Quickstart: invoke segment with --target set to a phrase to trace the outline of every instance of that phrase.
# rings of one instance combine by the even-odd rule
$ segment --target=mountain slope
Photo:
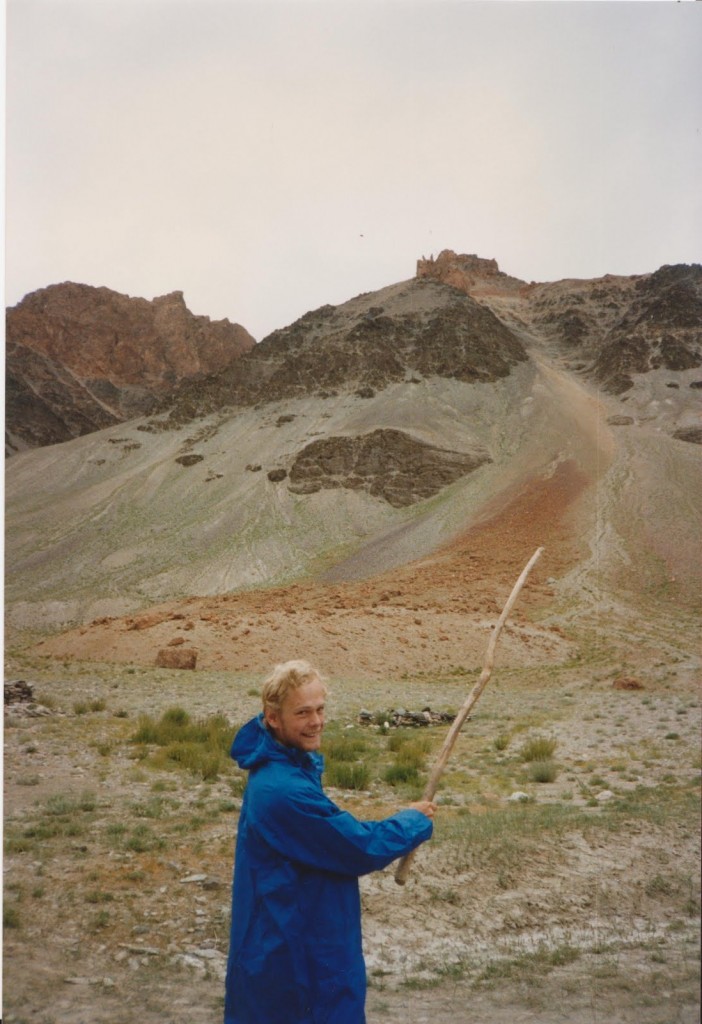
[[[254,345],[254,339],[239,325],[194,315],[187,309],[181,291],[149,300],[125,296],[106,288],[66,283],[35,291],[6,312],[6,448],[8,455],[23,448],[58,443],[149,412],[158,398],[172,391],[180,380],[221,370]]]
[[[445,282],[407,281],[304,318],[286,332],[277,332],[229,370],[181,388],[173,409],[11,459],[7,484],[7,600],[10,627],[52,629],[83,623],[76,631],[46,642],[45,653],[153,663],[158,647],[177,642],[195,645],[203,666],[265,669],[277,648],[316,653],[345,670],[379,671],[376,655],[399,629],[407,642],[392,648],[393,671],[459,665],[485,642],[485,614],[492,615],[536,546],[547,548],[520,603],[534,621],[514,638],[514,658],[562,656],[567,646],[555,626],[654,603],[681,614],[699,601],[702,573],[698,542],[702,501],[699,445],[679,437],[699,420],[698,369],[660,365],[632,375],[632,386],[619,396],[596,382],[594,336],[574,349],[562,336],[573,294],[585,294],[590,308],[597,282],[536,286],[540,304],[532,304],[534,288],[495,272],[472,277],[473,298]],[[630,308],[638,282],[617,283],[620,307]],[[412,628],[431,607],[433,627]]]

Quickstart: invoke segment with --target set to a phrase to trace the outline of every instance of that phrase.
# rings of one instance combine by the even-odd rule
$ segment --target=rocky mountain
[[[7,479],[7,606],[10,625],[52,628],[81,622],[101,650],[125,651],[118,626],[86,627],[89,620],[133,613],[155,602],[203,600],[313,581],[322,586],[357,586],[352,600],[373,606],[386,594],[416,610],[430,591],[441,606],[481,611],[488,591],[513,579],[537,544],[549,549],[534,583],[578,616],[664,596],[677,607],[696,605],[702,588],[700,435],[701,267],[666,267],[644,276],[535,284],[508,277],[492,260],[446,252],[418,263],[415,278],[307,314],[250,349],[222,371],[180,383],[152,412],[56,445],[22,453],[9,461]],[[204,608],[201,626],[193,626],[200,649],[225,642],[213,627],[218,616]],[[263,605],[249,606],[251,623],[275,602],[268,589]],[[124,625],[134,655],[134,628]],[[322,642],[314,630],[304,643]],[[282,594],[279,614],[291,604]]]
[[[171,392],[182,381],[221,371],[254,345],[254,339],[239,325],[191,314],[180,291],[153,299],[132,298],[107,289],[66,282],[36,291],[6,312],[6,450],[8,454],[27,448],[58,443],[151,412],[157,401]]]
[[[339,306],[325,306],[272,333],[228,370],[196,381],[186,381],[159,405],[167,425],[175,426],[222,409],[313,395],[326,399],[349,391],[366,398],[400,380],[418,382],[434,377],[474,382],[496,381],[536,350],[555,358],[582,379],[611,394],[624,396],[633,388],[636,376],[655,370],[696,370],[702,366],[702,266],[667,266],[647,275],[528,284],[501,272],[496,261],[445,251],[435,258],[418,260],[415,279],[361,296]],[[684,440],[696,439],[695,423],[682,426]]]
[[[366,398],[394,383],[437,377],[471,382],[491,382],[508,375],[514,365],[528,358],[523,343],[488,309],[470,297],[440,283],[413,280],[360,296],[337,307],[328,305],[308,313],[288,327],[276,330],[225,372],[194,382],[184,381],[177,394],[161,403],[162,411],[169,410],[168,422],[174,425],[224,407],[244,406],[305,396],[334,397],[343,390]]]
[[[496,261],[444,251],[435,259],[417,261],[417,278],[449,284],[488,306],[512,328],[535,332],[579,372],[613,394],[622,394],[633,387],[634,376],[656,369],[685,370],[702,366],[702,265],[665,266],[652,273],[630,277],[607,276],[591,280],[565,280],[546,284],[526,283],[500,272]]]

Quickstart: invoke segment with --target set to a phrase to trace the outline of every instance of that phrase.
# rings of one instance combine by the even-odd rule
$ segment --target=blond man
[[[239,730],[232,747],[232,756],[249,775],[237,833],[230,945],[225,998],[225,1024],[365,1024],[366,973],[362,950],[359,876],[383,868],[431,837],[435,804],[423,800],[379,822],[360,821],[334,804],[322,790],[323,757],[319,752],[324,725],[327,687],[319,672],[306,661],[292,661],[277,666],[262,686],[263,711]]]

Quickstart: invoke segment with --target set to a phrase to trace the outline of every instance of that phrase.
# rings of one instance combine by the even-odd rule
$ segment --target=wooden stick
[[[496,645],[503,626],[518,596],[529,573],[543,551],[543,547],[539,547],[531,557],[514,586],[494,629],[488,645],[484,666],[479,679],[473,688],[457,715],[448,732],[426,785],[422,799],[432,801],[440,780],[459,733],[470,712],[479,699],[489,680],[492,670]],[[405,885],[415,850],[400,859],[395,874],[395,881],[400,885]]]

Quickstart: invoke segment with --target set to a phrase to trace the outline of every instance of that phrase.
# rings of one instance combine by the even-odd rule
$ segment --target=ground
[[[400,760],[390,727],[359,725],[360,710],[383,715],[396,708],[456,712],[475,683],[499,612],[523,566],[538,547],[545,547],[500,638],[492,678],[459,740],[439,789],[435,837],[417,856],[407,886],[397,887],[390,870],[361,880],[370,1024],[414,1020],[447,1023],[692,1024],[699,1019],[700,650],[693,602],[696,575],[686,590],[679,566],[693,561],[673,503],[640,470],[657,449],[668,459],[669,442],[653,432],[608,454],[588,398],[563,390],[562,404],[592,426],[577,458],[538,459],[539,472],[519,472],[471,527],[421,559],[376,572],[372,544],[329,573],[284,587],[178,600],[81,625],[62,635],[22,632],[16,616],[6,635],[6,678],[31,681],[40,707],[33,716],[9,707],[5,722],[5,1019],[16,1024],[153,1024],[184,1019],[197,1023],[220,1020],[233,845],[244,780],[230,765],[159,760],[154,744],[136,738],[145,715],[154,723],[170,708],[183,708],[195,720],[222,714],[227,740],[258,707],[260,683],[274,661],[308,655],[329,678],[328,783],[333,799],[360,816],[376,819],[417,797],[447,727],[407,730],[401,741],[416,757],[419,779],[390,784],[386,772]],[[330,781],[340,741],[356,745],[355,765],[369,771],[360,790]],[[195,671],[155,667],[159,651],[195,650]],[[624,565],[620,589],[601,586],[598,559]],[[535,764],[526,759],[530,740],[553,745],[549,757]],[[609,517],[613,484],[623,496],[617,519]],[[606,490],[598,472],[614,458]],[[691,488],[698,477],[679,472]]]
[[[530,664],[502,666],[500,645],[493,677],[462,734],[440,787],[435,839],[417,855],[407,886],[397,887],[390,870],[362,880],[369,1024],[415,1020],[596,1024],[691,1024],[699,1019],[699,696],[695,655],[681,641],[676,622],[638,625],[634,646],[622,628],[605,637],[596,628],[547,633],[555,643]],[[220,1020],[233,842],[243,779],[230,769],[211,779],[154,763],[149,749],[131,743],[141,717],[181,706],[198,718],[225,711],[231,731],[258,709],[259,676],[252,672],[166,670],[128,663],[46,659],[24,646],[8,652],[8,676],[30,678],[48,713],[34,717],[7,710],[5,733],[5,1019],[16,1024],[118,1024]],[[333,798],[360,816],[381,817],[419,794],[410,787],[391,787],[383,780],[390,742],[383,726],[361,727],[357,712],[402,707],[456,711],[475,681],[479,661],[469,668],[371,679],[349,674],[331,677],[328,736],[358,737],[374,775],[363,792],[331,788]],[[549,783],[534,782],[520,753],[530,736],[554,739],[557,777]],[[429,767],[446,727],[409,731],[430,747],[423,766]],[[381,632],[372,651],[378,663],[386,639]],[[527,793],[528,803],[509,801],[515,790]],[[331,609],[319,608],[320,630]]]

